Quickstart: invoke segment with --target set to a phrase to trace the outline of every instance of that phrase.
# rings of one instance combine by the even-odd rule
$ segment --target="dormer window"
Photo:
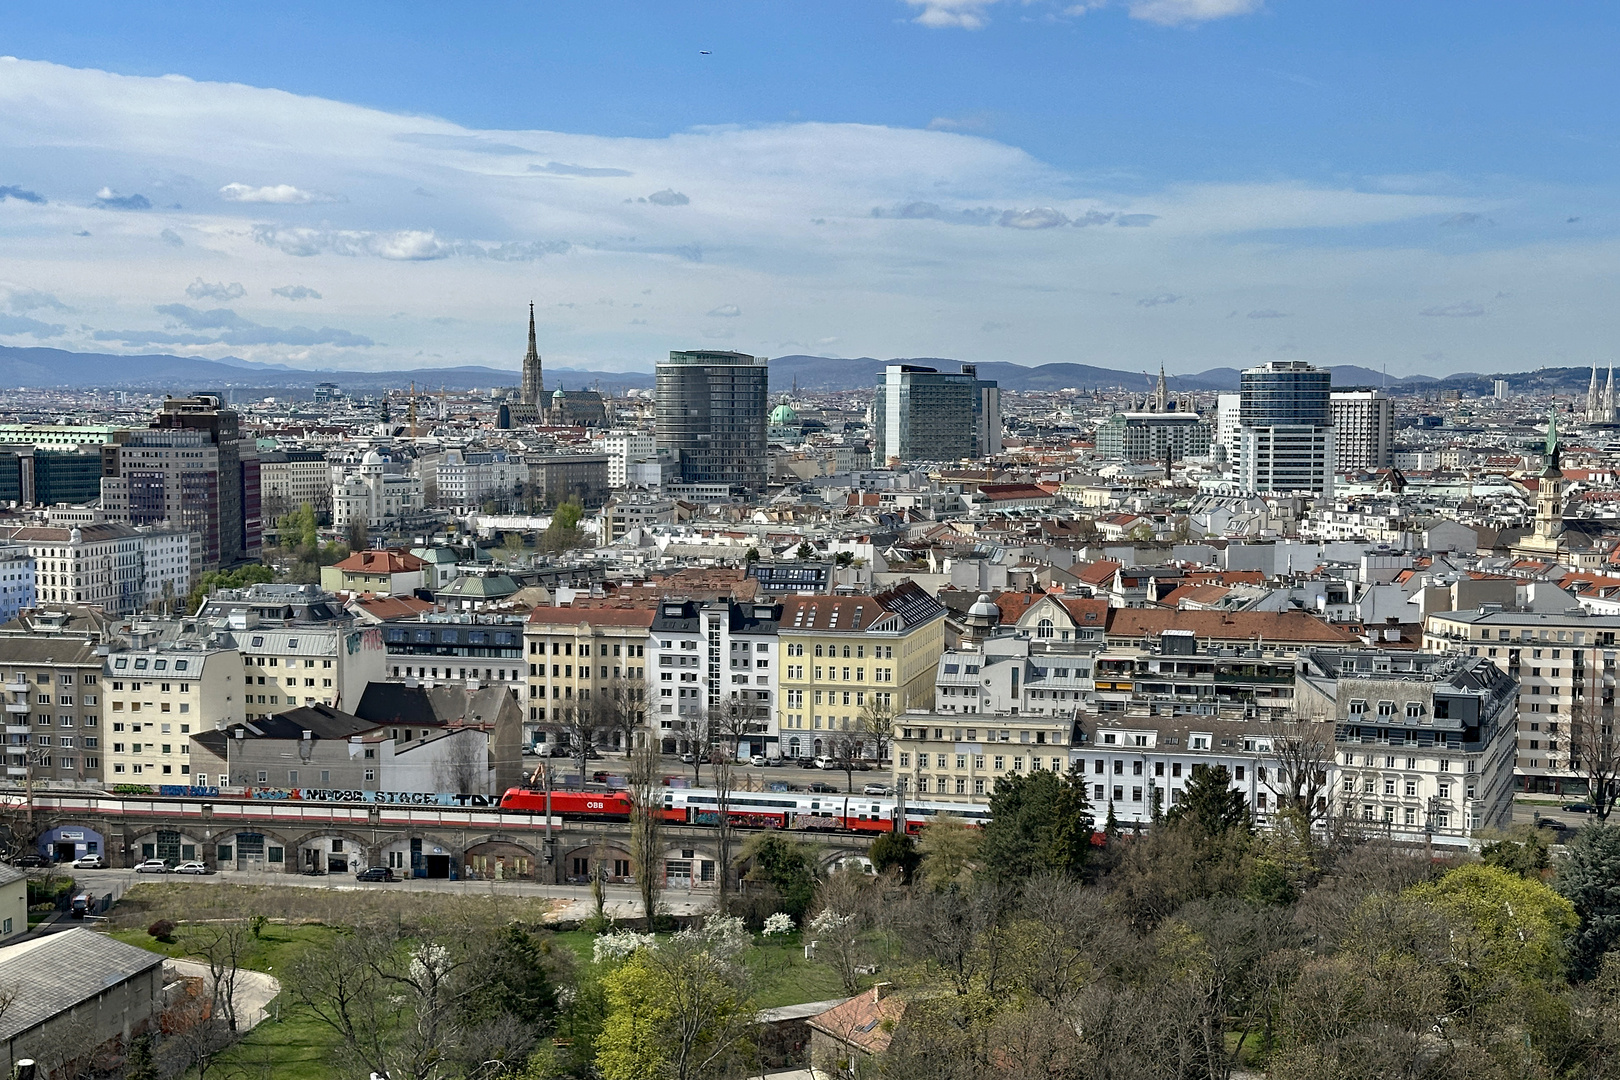
[[[1367,702],[1362,699],[1352,699],[1349,704],[1349,715],[1354,716],[1358,716],[1365,715],[1367,711]]]

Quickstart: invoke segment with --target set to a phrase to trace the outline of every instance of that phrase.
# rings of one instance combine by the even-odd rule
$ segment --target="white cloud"
[[[487,131],[245,85],[127,77],[21,60],[0,60],[0,159],[24,164],[29,187],[51,202],[0,201],[7,278],[54,297],[75,314],[52,342],[66,348],[135,349],[144,338],[179,352],[321,366],[404,368],[432,362],[513,366],[521,358],[530,298],[546,313],[540,332],[548,361],[579,368],[649,370],[657,356],[742,322],[718,312],[735,306],[761,342],[836,339],[846,354],[1023,361],[1060,356],[1135,371],[1171,354],[1193,367],[1244,364],[1263,324],[1242,314],[1285,309],[1290,343],[1318,362],[1432,366],[1423,356],[1440,350],[1482,370],[1508,370],[1528,356],[1607,354],[1606,328],[1568,318],[1569,310],[1607,310],[1605,282],[1620,241],[1564,225],[1566,192],[1555,215],[1518,214],[1513,194],[1435,178],[1415,189],[1379,181],[1158,184],[1133,176],[1126,191],[1104,181],[1110,162],[1072,174],[989,137],[858,124],[802,123],[694,129],[652,139],[537,131]],[[224,186],[294,176],[302,192],[345,192],[347,202],[253,204],[215,197]],[[256,282],[242,297],[189,297],[203,312],[229,302],[232,325],[198,326],[157,310],[196,280],[210,287]],[[1514,319],[1412,316],[1504,291],[1513,293]],[[1550,222],[1543,237],[1519,228],[1471,230],[1469,245],[1436,224],[1462,214]],[[51,315],[11,308],[13,335],[58,334]],[[316,300],[320,292],[318,327],[281,327],[292,300]],[[119,214],[85,196],[106,178],[103,200],[141,198],[148,208]],[[675,208],[649,199],[661,191],[690,197]],[[186,241],[176,248],[155,239],[166,228]]]
[[[335,201],[332,197],[300,189],[287,183],[255,187],[238,182],[223,185],[217,192],[222,199],[233,202],[293,205]]]
[[[742,312],[739,306],[734,304],[724,304],[709,311],[708,315],[712,317],[724,317],[729,318],[741,316]]]
[[[999,0],[905,0],[910,6],[922,9],[913,21],[921,25],[933,28],[958,28],[974,30],[980,29],[989,22],[985,11]]]
[[[1167,26],[1175,26],[1214,20],[1253,13],[1262,7],[1263,0],[1129,0],[1129,12],[1132,18]]]

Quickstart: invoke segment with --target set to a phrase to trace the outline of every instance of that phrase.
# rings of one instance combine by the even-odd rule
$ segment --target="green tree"
[[[808,541],[802,541],[795,551],[795,558],[802,561],[813,560],[816,556],[816,551]]]
[[[583,546],[585,539],[579,526],[584,514],[583,504],[578,497],[571,497],[556,508],[552,516],[552,520],[541,536],[537,547],[539,552],[547,554],[560,554]]]
[[[215,590],[240,588],[253,584],[271,582],[274,578],[273,570],[261,564],[249,564],[232,571],[211,571],[204,574],[198,579],[187,598],[186,605],[188,614],[194,614]]]
[[[352,551],[362,551],[369,547],[369,539],[367,525],[363,520],[354,520],[348,527],[346,534],[347,547]]]
[[[952,885],[965,883],[971,875],[979,852],[982,836],[980,830],[966,824],[962,819],[949,815],[934,818],[919,831],[918,846],[924,882],[936,891]]]
[[[1557,979],[1564,963],[1566,941],[1580,922],[1573,904],[1544,885],[1496,867],[1474,864],[1456,868],[1434,881],[1409,887],[1402,895],[1405,900],[1430,906],[1444,917],[1448,926],[1450,960],[1459,981],[1477,983],[1483,991],[1502,975],[1524,982]]]
[[[1182,794],[1181,801],[1167,815],[1171,822],[1184,822],[1205,835],[1214,836],[1233,830],[1247,830],[1250,823],[1247,805],[1242,792],[1231,788],[1231,775],[1225,766],[1196,767]]]
[[[503,534],[502,543],[502,550],[504,561],[513,566],[521,560],[525,552],[525,544],[522,534],[517,532],[508,532]]]
[[[902,882],[909,883],[922,860],[915,840],[905,833],[885,832],[874,841],[868,851],[868,856],[878,874],[885,873],[891,869],[899,869]]]
[[[1548,846],[1539,829],[1533,826],[1522,826],[1499,838],[1483,844],[1480,851],[1482,860],[1486,865],[1500,868],[1523,877],[1540,880],[1549,863]]]
[[[1073,773],[1065,775],[1043,770],[1030,773],[1005,775],[997,780],[990,799],[991,822],[984,827],[980,850],[983,866],[998,880],[1015,883],[1038,873],[1079,874],[1090,854],[1093,820],[1082,776]]]
[[[1581,830],[1567,843],[1567,856],[1559,861],[1554,880],[1558,892],[1572,902],[1579,921],[1571,946],[1572,969],[1578,978],[1587,979],[1596,975],[1606,955],[1620,943],[1620,855],[1620,827],[1594,825]]]
[[[146,1032],[134,1037],[125,1061],[124,1074],[125,1080],[157,1080],[158,1075],[153,1052],[153,1037]]]
[[[805,845],[782,836],[769,833],[758,833],[745,846],[741,856],[751,864],[744,880],[769,887],[779,900],[778,908],[801,923],[813,900],[816,884],[815,867],[810,849]]]
[[[749,1058],[756,1015],[749,996],[747,972],[739,956],[748,939],[709,932],[683,931],[654,947],[641,947],[622,966],[602,977],[609,1012],[596,1043],[596,1070],[604,1080],[700,1080],[725,1076]],[[740,927],[740,920],[717,920]]]
[[[508,925],[485,944],[473,961],[472,968],[477,974],[470,982],[470,992],[460,1006],[467,1022],[486,1022],[504,1013],[530,1027],[549,1030],[555,1019],[558,1007],[556,987],[552,983],[539,940],[528,931],[516,925]]]

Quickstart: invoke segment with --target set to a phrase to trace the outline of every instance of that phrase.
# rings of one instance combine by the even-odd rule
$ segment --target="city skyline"
[[[0,344],[222,357],[337,370],[464,365],[516,367],[523,348],[517,313],[536,300],[541,351],[555,368],[646,372],[672,348],[1094,366],[1181,374],[1287,358],[1431,374],[1609,363],[1613,335],[1607,74],[1593,59],[1613,22],[1483,4],[1444,53],[1424,42],[1434,17],[1377,4],[1331,15],[1286,2],[1147,0],[1080,7],[984,0],[917,1],[714,12],[647,9],[613,41],[588,33],[581,12],[549,12],[539,22],[495,6],[453,18],[414,8],[338,16],[305,10],[309,51],[251,48],[273,18],[227,28],[200,7],[141,21],[110,7],[86,11],[71,34],[44,15],[19,18],[0,69],[0,142],[11,165],[0,181],[0,230],[11,254],[0,276]],[[441,45],[436,78],[413,78]]]

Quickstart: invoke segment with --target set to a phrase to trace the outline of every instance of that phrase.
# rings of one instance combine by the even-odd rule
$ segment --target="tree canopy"
[[[1082,776],[1041,770],[1029,773],[1004,775],[997,780],[990,799],[991,822],[983,829],[980,853],[984,866],[997,879],[1008,881],[1021,880],[1040,873],[1079,874],[1090,854],[1093,820]]]

